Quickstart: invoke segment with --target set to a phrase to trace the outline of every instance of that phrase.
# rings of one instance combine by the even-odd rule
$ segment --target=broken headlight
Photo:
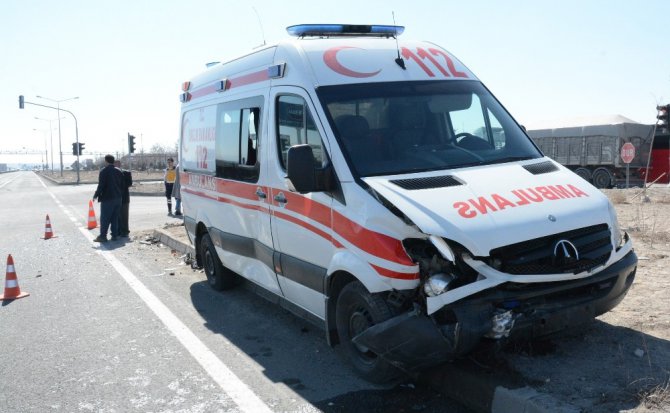
[[[608,210],[610,215],[610,219],[612,224],[611,233],[612,231],[612,239],[615,249],[618,250],[624,243],[624,238],[619,225],[616,212],[613,205],[610,201],[608,204]]]
[[[449,289],[450,284],[454,281],[455,277],[453,275],[441,273],[439,273],[431,276],[425,281],[424,286],[424,292],[427,296],[432,297],[439,295],[445,292]]]

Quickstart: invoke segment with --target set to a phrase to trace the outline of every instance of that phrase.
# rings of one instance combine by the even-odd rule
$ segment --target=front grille
[[[391,180],[390,182],[407,190],[413,190],[428,189],[463,185],[464,184],[454,177],[449,175],[441,176],[419,178],[405,179]]]
[[[612,251],[611,236],[610,230],[606,224],[602,224],[539,238],[498,248],[491,251],[491,257],[496,268],[505,273],[521,275],[528,274],[577,273],[584,271],[588,271],[606,262],[609,258]],[[567,257],[559,251],[558,256],[553,255],[556,246],[561,240],[569,241],[576,249],[579,255],[579,259]],[[567,250],[571,250],[569,243],[568,246]],[[570,255],[575,255],[570,251]]]

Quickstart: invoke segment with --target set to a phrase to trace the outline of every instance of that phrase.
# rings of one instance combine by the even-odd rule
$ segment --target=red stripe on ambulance
[[[283,213],[278,210],[279,203],[272,201],[275,207],[273,214],[277,217],[286,220],[302,227],[318,235],[331,242],[338,248],[343,248],[342,244],[324,231],[305,221],[305,218],[312,220],[330,229],[345,240],[368,254],[399,264],[411,266],[416,265],[409,257],[405,251],[401,241],[392,237],[367,229],[346,217],[334,211],[327,206],[296,194],[274,188],[262,187],[263,191],[272,195],[268,199],[273,199],[276,194],[283,192],[288,202],[282,207],[300,216],[300,218]],[[183,190],[191,194],[248,209],[257,210],[268,213],[269,206],[254,204],[246,204],[221,196],[223,194],[240,198],[251,201],[259,201],[256,191],[258,186],[204,175],[186,173],[181,175]],[[212,195],[205,192],[189,188],[189,186],[214,191],[220,196]]]
[[[247,85],[264,81],[269,79],[268,71],[269,70],[265,69],[260,71],[252,73],[235,78],[229,79],[230,83],[230,88],[240,87]]]
[[[409,257],[405,251],[401,241],[392,237],[366,229],[353,221],[336,212],[333,212],[333,228],[337,233],[360,249],[368,253],[390,261],[404,265],[416,265]]]
[[[496,193],[476,198],[472,198],[465,201],[458,201],[453,204],[459,215],[465,218],[473,218],[479,215],[501,211],[510,208],[514,208],[542,202],[573,198],[578,198],[584,196],[588,197],[588,194],[572,184],[564,185],[550,185],[531,188],[512,190],[510,195],[504,196]]]
[[[379,275],[389,278],[399,279],[406,280],[416,280],[420,278],[418,272],[410,273],[405,273],[393,271],[377,266],[373,264],[370,264]]]
[[[284,207],[295,213],[313,220],[333,230],[337,234],[358,248],[372,255],[400,264],[412,266],[416,264],[408,257],[400,240],[386,235],[369,230],[346,217],[332,210],[328,207],[303,196],[283,191],[288,201]],[[275,189],[273,193],[273,198],[275,192],[280,192]]]
[[[226,91],[233,88],[249,85],[269,80],[268,69],[262,70],[226,80],[226,85],[225,89]],[[192,99],[198,98],[212,94],[225,92],[219,89],[219,80],[218,82],[193,90],[190,94]]]

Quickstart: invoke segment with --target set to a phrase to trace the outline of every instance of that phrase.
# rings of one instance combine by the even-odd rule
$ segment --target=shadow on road
[[[443,412],[445,407],[456,404],[426,386],[407,382],[385,386],[376,386],[361,380],[351,371],[336,350],[327,345],[324,331],[288,312],[275,303],[268,301],[243,286],[220,293],[213,291],[205,281],[191,285],[191,298],[195,308],[205,321],[205,326],[215,333],[222,336],[263,367],[265,376],[275,383],[283,383],[323,412],[406,412],[410,411],[429,412]],[[468,409],[458,406],[445,411],[465,413]]]
[[[465,379],[461,372],[472,371],[472,380],[484,378],[492,385],[513,388],[527,386],[593,413],[627,410],[645,406],[653,411],[664,411],[666,404],[654,410],[659,394],[648,394],[657,386],[665,386],[666,403],[670,373],[670,341],[658,338],[631,329],[611,325],[598,320],[581,328],[568,331],[547,340],[516,343],[506,346],[484,345],[471,357],[443,366],[437,366],[413,383],[408,382],[388,388],[371,385],[357,378],[336,351],[327,345],[323,331],[244,287],[219,293],[210,289],[205,281],[191,286],[192,303],[211,331],[224,337],[263,367],[265,375],[273,382],[285,384],[323,411],[334,412],[354,407],[359,411],[408,411],[414,404],[416,411],[430,412],[447,398],[430,389]],[[347,388],[343,394],[329,393],[328,388]],[[482,401],[483,406],[490,405],[490,401]],[[474,394],[467,397],[488,397]]]

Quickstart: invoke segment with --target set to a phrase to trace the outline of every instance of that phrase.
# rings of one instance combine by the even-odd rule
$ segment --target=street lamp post
[[[42,171],[47,171],[45,170],[48,169],[49,160],[48,162],[48,150],[47,143],[46,134],[44,134],[44,153],[42,154],[42,158],[41,167]],[[39,131],[38,129],[34,128],[33,127],[33,131]]]
[[[57,104],[58,122],[58,139],[59,143],[60,165],[60,176],[63,177],[63,158],[61,142],[60,111],[60,103],[71,100],[77,99],[80,97],[73,97],[65,99],[57,100],[37,95],[36,97],[47,100],[53,102]],[[75,119],[75,125],[76,123],[76,117]]]
[[[56,120],[57,119],[47,119],[36,117],[33,118],[35,119],[49,122],[50,141],[51,161],[51,172],[53,175],[53,164],[54,166],[53,157],[53,129],[52,122]],[[48,159],[47,162],[48,164]]]

